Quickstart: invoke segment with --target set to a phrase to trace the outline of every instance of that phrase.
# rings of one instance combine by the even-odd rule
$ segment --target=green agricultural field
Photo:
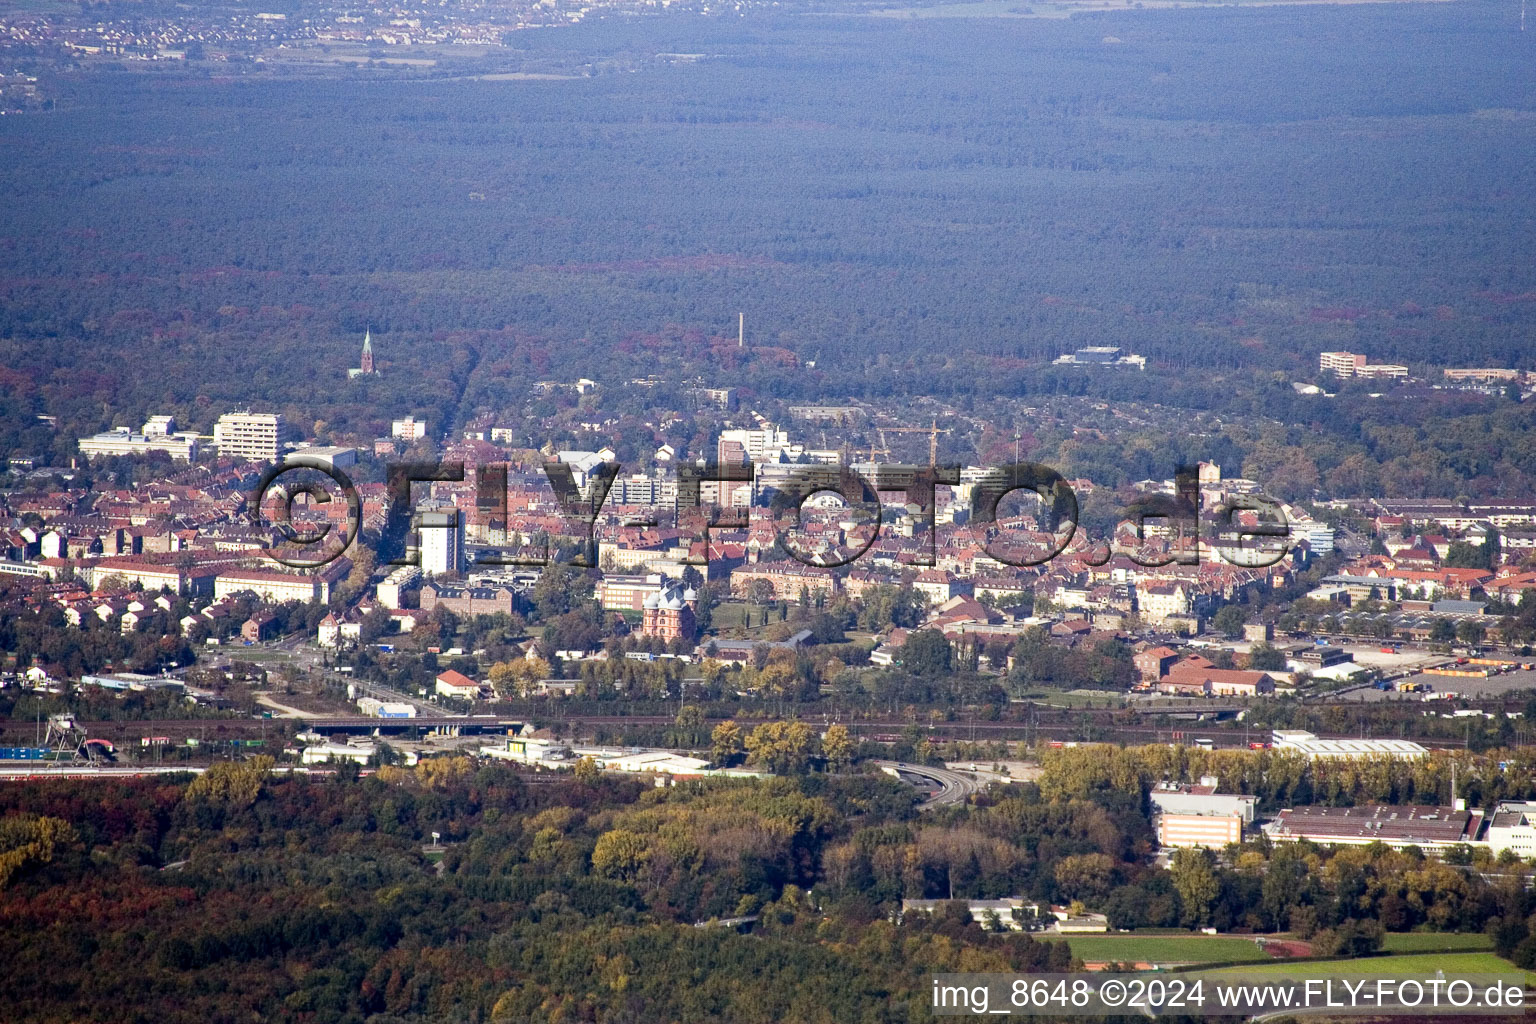
[[[1213,936],[1152,936],[1128,934],[1073,936],[1068,941],[1073,954],[1083,960],[1094,961],[1177,963],[1205,963],[1216,962],[1265,961],[1270,958],[1249,938]]]
[[[1479,933],[1458,934],[1413,932],[1409,933],[1390,933],[1385,936],[1383,949],[1393,953],[1415,953],[1451,950],[1456,951],[1479,951],[1493,949],[1491,936]]]
[[[1261,965],[1215,969],[1204,973],[1219,974],[1239,973],[1272,975],[1299,978],[1316,978],[1345,975],[1398,978],[1415,977],[1434,977],[1436,971],[1443,971],[1447,978],[1472,974],[1524,975],[1528,985],[1536,982],[1536,974],[1522,971],[1507,961],[1490,952],[1464,952],[1460,953],[1413,954],[1330,961],[1273,961]]]

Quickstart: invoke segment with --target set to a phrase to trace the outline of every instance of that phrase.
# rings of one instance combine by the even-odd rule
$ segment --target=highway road
[[[894,761],[876,760],[875,764],[887,773],[915,785],[914,780],[921,780],[938,787],[937,791],[921,805],[926,808],[966,803],[970,796],[985,789],[986,784],[967,773],[947,769]]]

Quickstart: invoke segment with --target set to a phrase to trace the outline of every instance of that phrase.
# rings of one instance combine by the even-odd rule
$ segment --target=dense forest
[[[1411,365],[1530,365],[1535,266],[1531,260],[1536,84],[1528,72],[1531,45],[1492,4],[1140,12],[1058,21],[678,18],[529,35],[528,47],[704,54],[630,74],[557,81],[400,80],[361,71],[338,82],[109,72],[61,78],[57,109],[0,123],[0,182],[9,198],[0,236],[0,446],[65,456],[78,433],[166,411],[198,430],[237,402],[279,408],[308,433],[372,438],[391,416],[415,410],[448,428],[481,411],[522,411],[533,380],[693,375],[781,398],[1014,395],[1065,392],[1271,416],[1347,434],[1357,402],[1335,413],[1289,394],[1289,380],[1315,376],[1317,351],[1344,348]],[[1047,367],[1056,354],[1106,342],[1149,356],[1148,372],[1095,374]],[[371,325],[383,376],[347,382],[364,327]],[[732,338],[736,310],[748,311],[748,350]],[[59,416],[54,438],[33,417]]]
[[[1377,845],[1328,853],[1305,844],[1272,846],[1263,838],[1220,856],[1180,849],[1166,869],[1152,865],[1146,789],[1157,775],[1210,771],[1276,795],[1312,784],[1300,759],[1084,747],[1046,761],[1043,779],[937,812],[919,812],[913,792],[880,775],[803,774],[766,781],[683,782],[669,789],[583,771],[557,782],[452,758],[360,776],[355,764],[326,779],[270,775],[271,758],[221,763],[200,777],[46,782],[0,789],[0,952],[6,964],[6,1021],[167,1022],[250,1019],[379,1024],[438,1021],[568,1021],[893,1022],[929,1019],[927,977],[933,971],[1063,971],[1076,964],[1066,943],[1047,935],[991,931],[951,904],[932,914],[900,912],[903,897],[1022,897],[1105,912],[1114,928],[1198,928],[1262,932],[1290,929],[1323,955],[1372,951],[1386,930],[1485,931],[1521,966],[1536,964],[1527,917],[1536,906],[1519,863],[1453,852],[1444,863]],[[1414,769],[1421,796],[1441,783],[1429,769]],[[722,918],[751,918],[749,931],[713,923]],[[1373,788],[1370,769],[1346,784]]]

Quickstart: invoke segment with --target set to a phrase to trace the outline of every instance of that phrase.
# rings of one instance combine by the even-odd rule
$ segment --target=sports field
[[[1476,974],[1525,975],[1527,985],[1536,983],[1536,974],[1525,972],[1490,952],[1464,952],[1432,954],[1411,954],[1332,961],[1273,961],[1258,965],[1215,969],[1200,973],[1223,974],[1236,973],[1272,975],[1299,978],[1319,978],[1344,975],[1397,978],[1433,978],[1439,970],[1448,978]]]
[[[1251,938],[1239,936],[1163,935],[1140,934],[1075,935],[1067,940],[1074,955],[1085,961],[1148,962],[1163,964],[1231,963],[1238,962],[1270,963],[1274,961]],[[1437,954],[1440,958],[1491,950],[1491,939],[1483,934],[1392,933],[1385,936],[1383,950],[1395,954]],[[1494,970],[1512,969],[1507,964]]]
[[[1395,953],[1411,953],[1448,950],[1461,951],[1491,950],[1492,946],[1492,937],[1479,933],[1454,934],[1413,932],[1415,933],[1389,933],[1384,937],[1383,950]]]
[[[1074,956],[1087,961],[1182,963],[1264,961],[1271,959],[1249,938],[1213,936],[1126,935],[1075,935],[1067,939]]]

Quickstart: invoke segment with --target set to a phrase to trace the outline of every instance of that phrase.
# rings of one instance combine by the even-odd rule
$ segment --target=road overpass
[[[920,780],[939,788],[923,802],[922,807],[927,808],[966,803],[970,796],[985,789],[987,784],[970,774],[948,769],[895,761],[877,760],[875,764],[888,774],[912,784],[918,784],[913,780]]]

